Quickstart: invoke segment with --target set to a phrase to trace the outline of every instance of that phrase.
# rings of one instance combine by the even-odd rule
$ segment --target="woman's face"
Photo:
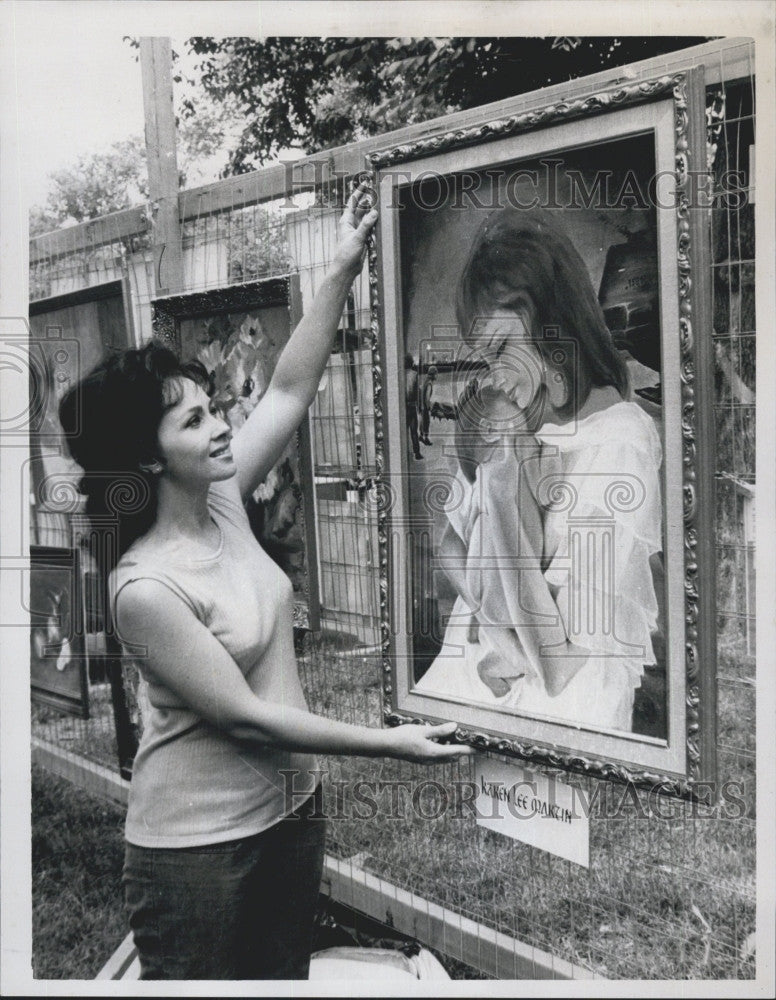
[[[201,387],[189,379],[180,379],[181,399],[165,413],[159,426],[158,439],[161,457],[163,461],[163,476],[194,486],[227,479],[235,474],[236,468],[230,446],[231,428],[219,414],[210,398]]]
[[[544,363],[541,355],[530,336],[526,318],[514,310],[500,307],[492,310],[490,314],[475,321],[473,331],[474,355],[487,363],[489,371],[481,381],[482,386],[488,386],[502,393],[520,410],[527,409],[536,396],[544,379]]]

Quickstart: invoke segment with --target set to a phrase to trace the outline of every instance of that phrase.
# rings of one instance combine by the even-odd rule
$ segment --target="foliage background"
[[[178,126],[178,158],[181,187],[251,171],[287,150],[312,153],[422,121],[701,42],[705,38],[659,36],[647,38],[573,37],[531,38],[337,38],[285,37],[264,39],[195,37],[185,40],[173,54]],[[104,150],[80,154],[71,166],[50,174],[50,189],[44,204],[31,208],[30,236],[100,217],[148,200],[148,186],[143,137],[134,134]],[[127,44],[139,50],[139,40],[126,37]]]

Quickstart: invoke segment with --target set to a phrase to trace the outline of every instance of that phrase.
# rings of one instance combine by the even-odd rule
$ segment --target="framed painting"
[[[210,391],[234,431],[239,429],[267,389],[278,357],[301,316],[301,299],[297,280],[283,277],[264,280],[218,290],[159,298],[152,303],[154,336],[171,344],[184,360],[197,359],[205,365],[210,377]],[[309,421],[304,419],[295,438],[245,506],[256,538],[292,581],[294,596],[294,622],[297,627],[317,629],[320,621],[318,573],[314,517],[313,464]]]
[[[76,549],[63,549],[31,545],[29,602],[30,620],[30,665],[31,693],[33,700],[84,719],[89,717],[89,692],[85,649],[79,554]]]
[[[29,426],[30,461],[30,512],[33,542],[38,545],[57,548],[71,547],[70,516],[77,507],[78,485],[83,471],[68,455],[65,435],[59,420],[58,407],[65,392],[82,378],[108,355],[128,348],[134,340],[127,282],[123,279],[31,302],[29,308],[30,419]]]
[[[638,784],[687,798],[700,793],[714,777],[715,653],[711,375],[703,70],[623,85],[619,88],[378,151],[368,158],[380,201],[380,221],[370,251],[376,394],[379,529],[384,593],[384,685],[386,721],[456,721],[458,741],[542,764]]]

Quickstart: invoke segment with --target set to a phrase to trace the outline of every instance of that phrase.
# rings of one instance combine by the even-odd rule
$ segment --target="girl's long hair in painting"
[[[624,397],[629,389],[626,364],[614,345],[584,262],[568,237],[542,211],[507,208],[494,212],[485,220],[476,236],[458,288],[457,303],[458,319],[464,340],[472,345],[476,320],[490,317],[496,309],[512,309],[527,317],[531,336],[549,368],[562,374],[568,388],[567,402],[559,411],[563,417],[571,417],[580,409],[594,386],[615,386]],[[577,345],[573,351],[562,351],[564,339]]]
[[[159,460],[158,429],[164,413],[181,399],[183,379],[190,379],[208,391],[208,373],[202,364],[196,361],[181,363],[173,351],[153,341],[141,349],[125,351],[107,358],[64,395],[59,408],[61,424],[67,436],[70,453],[84,471],[78,490],[86,497],[85,511],[91,523],[92,550],[101,571],[106,577],[129,546],[150,529],[156,518],[158,494],[158,475],[143,467]]]

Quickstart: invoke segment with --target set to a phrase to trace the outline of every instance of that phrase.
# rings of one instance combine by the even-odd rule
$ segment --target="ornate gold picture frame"
[[[699,795],[715,775],[714,453],[709,276],[709,233],[703,72],[694,70],[596,93],[369,154],[382,212],[370,252],[379,480],[375,491],[381,547],[385,707],[389,725],[409,720],[457,721],[456,740],[546,765],[655,788],[684,798]],[[566,670],[551,661],[562,635]]]

